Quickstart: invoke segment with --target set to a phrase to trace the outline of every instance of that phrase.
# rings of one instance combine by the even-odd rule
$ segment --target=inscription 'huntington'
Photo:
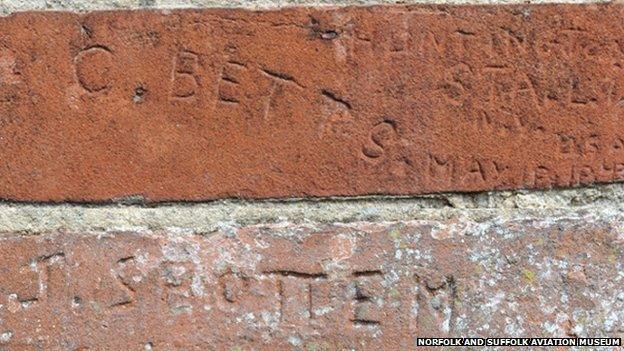
[[[584,7],[523,5],[492,8],[474,6],[442,7],[425,5],[334,9],[285,9],[277,11],[207,10],[194,11],[55,14],[54,20],[34,14],[23,14],[2,19],[0,45],[0,160],[0,197],[9,200],[38,201],[104,201],[140,193],[146,201],[203,200],[232,197],[263,198],[421,193],[502,189],[562,187],[623,180],[624,54],[622,28],[607,25],[624,19],[623,5],[600,5],[587,12]],[[25,27],[45,40],[24,41]],[[46,144],[23,143],[32,139]],[[553,25],[552,15],[562,19]]]

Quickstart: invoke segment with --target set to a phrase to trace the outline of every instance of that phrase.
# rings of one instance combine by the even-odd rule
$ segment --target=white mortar
[[[47,10],[77,11],[79,12],[101,10],[155,8],[162,9],[197,8],[237,8],[260,9],[272,9],[293,6],[336,6],[390,4],[412,4],[419,3],[442,4],[512,4],[543,3],[575,3],[608,2],[610,1],[564,0],[536,0],[532,1],[520,0],[0,0],[0,14],[7,14],[20,11]]]

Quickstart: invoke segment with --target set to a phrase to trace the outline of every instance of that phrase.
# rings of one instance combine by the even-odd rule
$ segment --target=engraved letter
[[[75,58],[75,68],[78,81],[84,89],[91,93],[96,93],[107,90],[111,87],[111,74],[113,63],[113,56],[111,50],[104,46],[92,46],[81,51]]]
[[[198,55],[187,51],[183,51],[177,55],[174,61],[172,84],[172,97],[183,99],[192,97],[196,95],[199,83],[196,71],[198,64]]]

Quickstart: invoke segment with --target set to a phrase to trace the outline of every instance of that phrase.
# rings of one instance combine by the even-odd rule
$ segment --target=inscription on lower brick
[[[276,11],[211,10],[154,12],[19,13],[0,20],[0,198],[13,200],[102,201],[138,195],[149,201],[210,199],[232,197],[259,198],[380,194],[412,194],[446,191],[473,191],[495,189],[564,187],[624,180],[624,68],[623,29],[609,24],[623,21],[624,6],[594,5],[445,6],[386,6],[331,9],[295,8]]]
[[[416,337],[499,336],[621,336],[624,331],[624,296],[622,270],[624,249],[619,230],[623,219],[611,217],[612,223],[548,217],[545,221],[523,217],[520,222],[508,218],[485,225],[459,219],[374,224],[326,225],[281,225],[233,229],[208,236],[185,236],[163,233],[50,234],[30,237],[6,235],[0,239],[0,336],[0,350],[241,350],[258,349],[259,344],[275,350],[414,350]]]

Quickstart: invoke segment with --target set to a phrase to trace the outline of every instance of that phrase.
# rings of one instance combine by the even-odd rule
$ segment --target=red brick
[[[417,221],[379,224],[303,225],[274,225],[233,229],[205,236],[182,236],[170,233],[54,233],[28,237],[6,234],[0,241],[0,336],[0,350],[185,350],[413,350],[416,336],[520,336],[621,336],[624,332],[623,236],[614,228],[621,227],[622,219],[596,220],[589,217],[582,221],[552,217],[547,220],[516,218],[478,223],[459,218],[446,221]],[[440,230],[450,234],[438,240]]]
[[[275,11],[218,10],[69,13],[21,13],[0,19],[0,197],[13,200],[62,201],[101,201],[139,194],[149,201],[213,199],[227,197],[257,198],[379,194],[413,194],[444,191],[474,191],[492,189],[563,187],[619,180],[624,178],[624,128],[622,123],[624,11],[621,5],[521,5],[515,6],[396,6],[330,9],[298,8]]]

